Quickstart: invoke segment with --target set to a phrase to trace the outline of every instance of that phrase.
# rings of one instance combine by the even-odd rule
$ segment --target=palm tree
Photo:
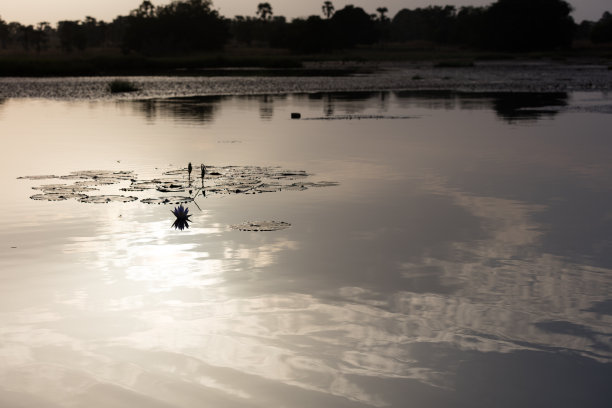
[[[331,1],[325,1],[323,4],[322,8],[323,14],[327,17],[325,18],[330,19],[335,9]]]
[[[259,3],[257,7],[257,11],[256,13],[259,17],[260,19],[265,21],[266,20],[270,19],[273,14],[272,7],[269,2],[264,2],[266,3]]]
[[[387,7],[380,7],[375,10],[380,14],[379,20],[381,21],[385,21],[388,19],[385,15],[388,11]]]
[[[155,7],[150,1],[146,0],[144,0],[137,9],[136,9],[132,11],[132,15],[139,17],[141,17],[150,18],[154,16],[155,12]]]

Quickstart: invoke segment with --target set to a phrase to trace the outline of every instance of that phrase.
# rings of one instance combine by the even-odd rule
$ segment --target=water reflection
[[[124,106],[130,109],[134,109],[148,120],[153,121],[157,119],[174,119],[189,123],[205,123],[213,121],[217,110],[220,104],[227,97],[219,96],[205,96],[203,97],[187,97],[160,99],[152,99],[132,101],[117,101],[117,105]]]
[[[568,105],[568,94],[563,92],[537,93],[521,92],[487,93],[448,91],[406,91],[388,92],[348,92],[301,94],[291,95],[296,101],[303,100],[322,106],[323,114],[327,117],[332,117],[336,114],[352,115],[368,111],[380,114],[388,113],[394,103],[404,108],[437,109],[451,110],[456,109],[468,110],[481,109],[492,109],[500,119],[511,123],[516,122],[536,121],[545,118],[552,118]],[[273,119],[275,107],[284,106],[289,95],[262,95],[260,96],[222,96],[188,97],[131,101],[117,101],[118,104],[133,108],[151,121],[160,118],[169,118],[191,123],[209,123],[214,120],[223,101],[230,100],[248,102],[254,100],[258,101],[260,119],[268,121]]]
[[[274,113],[274,109],[275,99],[273,96],[265,95],[260,98],[259,103],[259,115],[262,120],[272,120]]]
[[[568,93],[561,92],[557,93],[513,93],[499,94],[494,97],[493,108],[500,117],[510,122],[527,121],[553,117],[559,113],[560,108],[565,108],[568,104]]]
[[[429,407],[606,406],[612,398],[612,299],[612,264],[609,257],[610,215],[610,144],[606,132],[583,132],[585,118],[596,121],[599,129],[608,129],[610,117],[567,113],[551,116],[545,127],[531,121],[525,126],[510,126],[500,115],[519,116],[521,111],[574,103],[565,95],[509,99],[488,94],[403,95],[378,93],[232,97],[209,100],[211,118],[177,106],[200,104],[200,98],[149,102],[153,108],[128,112],[138,116],[130,132],[144,137],[103,139],[115,148],[140,153],[145,144],[162,165],[172,147],[148,138],[152,123],[189,150],[175,162],[227,164],[238,161],[291,165],[291,173],[265,167],[271,177],[302,177],[298,169],[312,169],[318,180],[340,180],[333,189],[310,188],[300,193],[209,195],[196,223],[179,233],[168,228],[168,207],[133,203],[102,205],[28,200],[30,187],[22,179],[4,201],[2,237],[20,240],[18,251],[0,248],[3,277],[0,316],[0,405],[67,406],[200,407],[203,403],[221,407],[265,406],[400,407],[411,405]],[[299,110],[305,117],[352,112],[397,114],[412,108],[424,112],[420,120],[292,121],[287,113]],[[83,123],[73,120],[61,130],[78,141],[94,116],[106,121],[146,102],[92,104]],[[191,158],[202,136],[198,124],[215,134],[266,134],[247,146],[210,144]],[[293,227],[273,232],[234,231],[229,226],[247,219],[287,219]],[[115,166],[134,166],[130,180],[145,172],[150,179],[160,172],[130,162],[139,156],[132,154]],[[263,168],[231,166],[244,183],[254,183]],[[66,106],[50,104],[44,110],[65,119]],[[98,156],[87,147],[75,159],[95,160]],[[26,212],[28,225],[17,224],[16,219]],[[187,180],[187,169],[172,176]],[[179,126],[184,117],[191,126]]]
[[[541,93],[519,92],[494,92],[490,93],[476,92],[436,91],[400,91],[394,93],[397,98],[409,102],[412,106],[430,109],[493,109],[499,118],[509,122],[532,121],[544,118],[552,118],[568,105],[568,94],[564,92]]]

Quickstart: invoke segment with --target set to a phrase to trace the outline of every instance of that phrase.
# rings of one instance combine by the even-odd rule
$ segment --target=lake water
[[[131,100],[6,98],[0,101],[0,134],[2,138],[0,225],[0,406],[13,407],[554,407],[609,407],[612,401],[612,96],[599,92],[509,93],[474,93],[439,91],[370,92],[239,95]],[[121,191],[145,179],[158,187],[164,177],[184,187],[187,163],[193,163],[192,197],[201,185],[199,164],[207,164],[206,193],[185,204],[192,215],[189,229],[172,229],[174,204],[146,204],[143,199],[169,196],[155,189]],[[132,202],[82,203],[73,198],[57,201],[31,199],[46,183],[90,187],[81,194],[134,196]],[[268,220],[292,224],[287,229],[259,232],[235,230],[233,224]]]

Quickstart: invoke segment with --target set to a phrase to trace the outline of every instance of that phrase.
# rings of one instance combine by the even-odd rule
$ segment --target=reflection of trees
[[[418,91],[399,91],[391,93],[386,91],[340,92],[293,95],[296,100],[302,100],[316,108],[322,108],[324,115],[330,117],[337,114],[355,114],[376,108],[379,112],[389,111],[390,96],[394,97],[394,102],[402,108],[451,109],[493,109],[499,118],[509,122],[535,120],[556,115],[559,109],[568,105],[568,96],[565,92],[547,93],[514,93],[510,92],[498,93],[442,91]],[[205,96],[162,99],[157,99],[129,102],[148,119],[152,120],[159,117],[172,118],[184,121],[199,122],[208,122],[212,121],[220,103],[224,100],[237,97],[219,96]],[[275,102],[287,99],[287,95],[259,95],[255,96],[242,96],[238,98],[257,102],[259,106],[259,115],[262,120],[272,120],[274,113]]]
[[[554,117],[558,112],[558,108],[567,106],[568,95],[562,91],[558,93],[510,93],[498,94],[493,101],[493,107],[500,118],[510,121],[529,120],[536,120],[545,117]]]
[[[386,111],[388,106],[388,100],[389,92],[346,92],[324,93],[316,93],[305,95],[309,101],[323,102],[324,116],[332,116],[338,111],[349,114],[360,112],[378,105],[378,108],[382,111]]]
[[[273,116],[274,112],[274,97],[269,95],[265,95],[259,98],[259,112],[261,120],[271,120]]]
[[[564,92],[550,92],[546,93],[526,92],[497,92],[493,93],[481,92],[429,91],[403,91],[393,92],[405,108],[407,103],[412,106],[430,109],[454,109],[458,106],[462,109],[479,109],[488,108],[493,109],[500,118],[510,122],[526,120],[535,120],[556,115],[561,107],[567,106],[568,95]]]
[[[169,118],[181,121],[200,123],[212,122],[220,103],[226,97],[218,96],[207,96],[203,97],[191,97],[163,99],[157,99],[126,102],[132,105],[135,110],[143,115],[149,120],[153,120],[157,118]]]

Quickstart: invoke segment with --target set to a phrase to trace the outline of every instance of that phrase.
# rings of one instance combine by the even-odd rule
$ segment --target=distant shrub
[[[118,93],[135,92],[140,89],[132,82],[125,80],[118,79],[111,81],[108,85],[108,89],[110,93]]]

